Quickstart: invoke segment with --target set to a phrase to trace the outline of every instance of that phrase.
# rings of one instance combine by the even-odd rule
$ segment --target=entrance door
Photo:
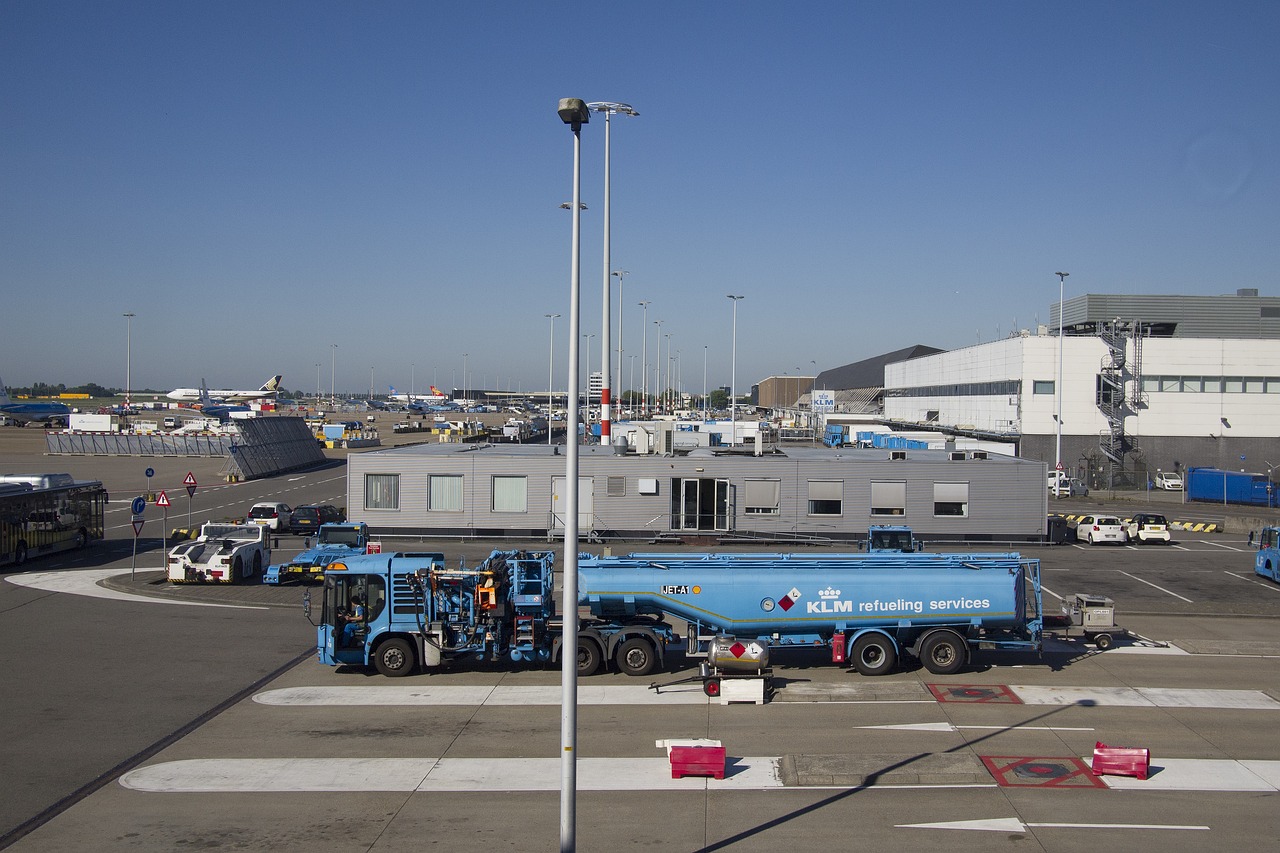
[[[593,497],[593,479],[589,477],[579,477],[578,511],[578,526],[580,534],[591,533],[594,518]],[[565,515],[567,504],[567,480],[562,477],[554,477],[553,482],[551,514],[552,518],[552,529],[563,532],[565,528]]]
[[[696,531],[727,531],[729,527],[729,485],[726,479],[700,478],[673,478],[672,483],[672,529]]]

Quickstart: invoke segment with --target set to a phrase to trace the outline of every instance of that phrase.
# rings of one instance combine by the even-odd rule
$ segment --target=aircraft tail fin
[[[0,381],[0,404],[9,404],[11,400],[8,394],[7,389],[1,378]]]
[[[278,391],[282,380],[282,375],[277,374],[265,383],[259,390],[266,392],[273,392]]]
[[[436,396],[444,396],[435,385],[431,385],[430,388],[431,393]]]

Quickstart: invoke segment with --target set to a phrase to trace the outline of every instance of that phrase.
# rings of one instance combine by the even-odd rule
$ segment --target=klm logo
[[[829,600],[815,601],[806,602],[807,613],[812,614],[831,614],[850,613],[854,612],[854,603],[851,601]]]

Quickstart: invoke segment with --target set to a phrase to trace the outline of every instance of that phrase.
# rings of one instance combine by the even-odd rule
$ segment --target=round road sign
[[[145,477],[150,478],[154,476],[154,470],[151,466],[145,469]]]
[[[146,506],[146,502],[144,498],[140,496],[133,498],[131,506],[132,514],[136,516],[140,516],[144,514]]]

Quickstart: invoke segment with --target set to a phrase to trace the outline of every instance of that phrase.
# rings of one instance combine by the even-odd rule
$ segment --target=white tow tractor
[[[256,524],[241,525],[222,523],[207,523],[202,526],[198,538],[180,544],[171,549],[167,558],[167,579],[172,583],[232,583],[260,576],[270,563],[269,527]]]

